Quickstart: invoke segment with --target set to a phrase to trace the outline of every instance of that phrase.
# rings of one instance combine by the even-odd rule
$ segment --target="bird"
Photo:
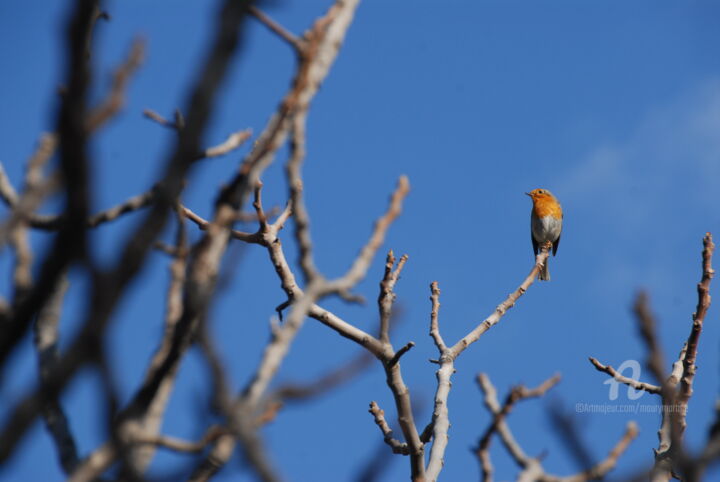
[[[562,228],[563,214],[562,208],[556,197],[547,189],[538,188],[526,193],[532,200],[533,204],[531,212],[531,237],[534,254],[537,256],[540,247],[547,243],[551,243],[553,257],[557,252],[560,240]],[[547,281],[551,280],[548,268],[548,261],[547,258],[538,276],[538,280]]]

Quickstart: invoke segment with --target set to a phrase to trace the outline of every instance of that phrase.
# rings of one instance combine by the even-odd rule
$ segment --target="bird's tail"
[[[550,281],[551,277],[550,276],[548,266],[549,258],[550,257],[546,258],[538,276],[538,279],[542,281]]]

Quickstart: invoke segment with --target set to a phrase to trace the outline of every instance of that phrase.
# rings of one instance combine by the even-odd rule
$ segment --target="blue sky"
[[[720,235],[716,193],[720,167],[720,5],[714,2],[459,1],[436,1],[362,2],[335,66],[311,107],[304,178],[317,264],[327,276],[338,276],[351,264],[400,175],[408,174],[412,187],[401,218],[392,226],[384,248],[411,256],[396,289],[404,317],[393,337],[396,347],[415,340],[417,347],[403,358],[403,373],[420,408],[420,426],[428,419],[435,387],[434,366],[426,361],[437,353],[429,337],[429,283],[437,279],[442,291],[441,326],[446,341],[456,341],[480,321],[524,278],[532,264],[526,191],[540,186],[552,190],[564,205],[563,243],[551,264],[552,282],[534,285],[504,319],[458,359],[449,404],[452,427],[443,480],[475,480],[479,469],[469,450],[489,422],[474,375],[486,371],[502,394],[514,383],[535,385],[559,371],[564,380],[543,400],[523,403],[508,420],[528,454],[546,453],[545,469],[562,476],[577,470],[546,417],[551,404],[573,414],[597,461],[615,444],[629,419],[637,419],[642,433],[621,460],[616,475],[650,463],[659,421],[657,415],[575,414],[575,403],[610,403],[605,377],[589,366],[588,355],[617,366],[627,359],[645,359],[629,307],[638,288],[649,291],[668,360],[675,356],[688,332],[699,280],[701,239],[707,230]],[[141,118],[144,107],[169,115],[184,103],[212,27],[217,2],[107,1],[112,20],[97,26],[94,99],[100,99],[135,34],[147,39],[147,60],[130,84],[126,109],[92,141],[95,210],[106,208],[153,185],[174,134]],[[21,183],[24,164],[41,132],[52,129],[63,58],[61,35],[68,2],[6,2],[0,5],[0,91],[2,95],[0,158],[15,186]],[[366,409],[372,399],[392,414],[392,401],[379,365],[365,374],[322,400],[287,407],[263,432],[273,459],[287,480],[351,480],[382,441]],[[268,321],[283,295],[266,253],[258,247],[237,245],[229,250],[229,283],[214,306],[211,323],[235,387],[242,387],[255,367],[268,334]],[[206,138],[207,145],[218,144],[231,132],[249,126],[258,134],[289,84],[295,64],[288,47],[252,21],[243,53],[231,69]],[[138,384],[161,329],[168,259],[156,252],[129,291],[115,317],[108,337],[119,390],[126,400]],[[306,323],[277,378],[277,382],[310,380],[354,355],[359,349],[312,320]],[[712,307],[702,336],[687,436],[691,448],[702,444],[720,383],[718,310]],[[195,439],[205,428],[197,419],[208,394],[208,378],[198,353],[186,358],[162,432]],[[97,375],[84,371],[68,389],[63,400],[83,454],[106,439]],[[61,476],[50,441],[39,423],[1,475],[18,480],[59,480]],[[229,179],[243,151],[197,164],[185,196],[186,205],[208,216],[218,187]],[[0,417],[34,382],[35,363],[29,337],[12,359],[0,389]],[[379,255],[358,291],[370,301],[363,308],[329,300],[324,305],[365,330],[375,330],[377,285],[384,265]],[[266,10],[289,29],[300,34],[331,1],[274,1]],[[131,215],[93,232],[93,255],[100,265],[115,261],[128,231],[142,216]],[[72,276],[63,319],[63,345],[67,345],[82,316],[87,283],[79,271]],[[286,200],[285,150],[264,175],[266,204],[282,205]],[[518,471],[496,442],[492,455],[499,479],[513,479]],[[409,474],[407,460],[395,455],[384,480],[401,480]],[[7,297],[11,256],[6,249],[0,255],[0,288]],[[236,461],[219,476],[218,480],[251,480]],[[163,453],[152,467],[155,475],[186,457]],[[39,232],[32,239],[39,256],[50,238]],[[288,254],[295,255],[290,229],[282,234]],[[646,394],[640,403],[657,403]]]

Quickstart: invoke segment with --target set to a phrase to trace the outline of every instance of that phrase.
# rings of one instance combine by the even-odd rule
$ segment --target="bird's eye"
[[[539,193],[537,194],[542,194],[545,192],[541,189],[537,191]]]

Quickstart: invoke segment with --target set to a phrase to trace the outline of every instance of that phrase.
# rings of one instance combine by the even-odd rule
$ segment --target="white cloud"
[[[687,235],[697,235],[698,243],[704,231],[716,228],[719,220],[717,205],[720,176],[720,78],[713,78],[701,83],[691,90],[647,112],[638,125],[623,141],[604,143],[590,150],[560,182],[558,191],[562,193],[564,205],[573,207],[575,218],[566,220],[577,230],[576,237],[598,244],[593,248],[600,257],[595,268],[593,288],[612,287],[620,291],[650,282],[656,288],[672,289],[674,273],[677,269],[671,248],[687,244]],[[600,230],[605,239],[597,238]]]

